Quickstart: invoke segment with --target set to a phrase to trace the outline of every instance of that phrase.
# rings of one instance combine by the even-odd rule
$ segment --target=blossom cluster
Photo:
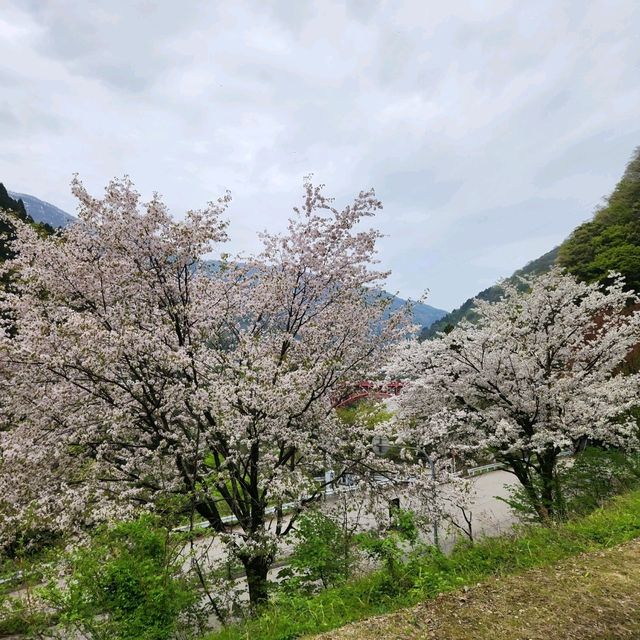
[[[227,237],[226,212],[229,194],[176,222],[158,196],[144,204],[129,179],[111,181],[102,199],[93,198],[76,178],[72,188],[79,201],[79,221],[53,237],[41,237],[28,225],[18,225],[14,259],[3,266],[15,275],[15,287],[2,295],[0,477],[1,538],[6,541],[26,521],[61,530],[77,529],[142,508],[165,509],[171,504],[207,520],[216,531],[227,535],[243,562],[261,554],[272,560],[276,540],[291,530],[297,514],[322,493],[324,483],[317,480],[323,469],[334,469],[333,481],[350,472],[364,478],[384,471],[385,462],[373,453],[366,425],[346,425],[337,418],[331,403],[337,389],[377,373],[391,345],[407,332],[405,313],[385,314],[389,299],[375,294],[387,274],[373,269],[378,231],[362,229],[362,223],[382,207],[372,191],[361,192],[350,205],[338,210],[320,187],[305,182],[303,201],[283,235],[263,234],[260,254],[229,259],[222,251]],[[223,515],[234,515],[238,525],[232,532]]]
[[[556,268],[543,275],[516,283],[502,282],[503,298],[496,303],[476,302],[477,322],[463,322],[449,333],[425,342],[407,341],[399,348],[387,371],[392,378],[407,378],[396,405],[399,436],[406,442],[417,442],[443,455],[453,451],[468,457],[489,452],[509,463],[520,479],[526,481],[530,471],[544,473],[544,464],[553,465],[560,451],[579,449],[586,441],[623,448],[636,448],[639,442],[638,424],[631,411],[638,404],[639,374],[624,375],[620,368],[626,357],[640,341],[640,313],[637,309],[638,298],[617,274],[611,274],[609,285],[586,284]]]

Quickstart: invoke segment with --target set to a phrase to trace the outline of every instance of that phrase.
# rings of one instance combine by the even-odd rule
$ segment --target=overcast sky
[[[98,194],[111,177],[129,174],[145,197],[158,190],[175,213],[201,206],[228,188],[233,192],[231,251],[255,249],[255,231],[281,228],[300,195],[303,176],[312,172],[342,204],[362,188],[374,187],[386,206],[376,223],[387,235],[380,248],[381,263],[393,271],[388,288],[414,298],[429,288],[429,304],[449,309],[557,244],[596,207],[615,184],[640,137],[640,3],[636,0],[439,1],[342,2],[268,1],[113,1],[5,0],[0,1],[0,180],[11,190],[30,193],[74,213],[75,205],[67,187],[74,171]]]

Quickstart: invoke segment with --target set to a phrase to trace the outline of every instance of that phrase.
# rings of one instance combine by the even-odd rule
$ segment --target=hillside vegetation
[[[514,281],[523,276],[537,275],[546,271],[556,263],[583,280],[590,282],[605,279],[610,270],[624,274],[628,286],[636,291],[640,289],[640,147],[634,153],[621,179],[612,193],[595,213],[593,219],[581,225],[560,245],[514,273],[508,280]],[[500,286],[495,285],[482,291],[459,307],[422,331],[421,339],[433,338],[438,332],[447,331],[464,319],[475,320],[473,306],[476,298],[493,302],[501,296]]]
[[[3,211],[20,220],[27,222],[34,222],[27,213],[24,204],[22,200],[16,200],[10,197],[4,185],[0,182],[0,211]],[[6,260],[11,255],[9,247],[9,241],[13,236],[14,228],[10,221],[0,220],[0,261]]]
[[[15,228],[12,222],[13,218],[32,225],[41,232],[46,234],[53,233],[54,229],[48,224],[36,222],[28,213],[22,199],[15,199],[11,197],[2,183],[0,183],[0,211],[10,215],[8,220],[0,219],[0,262],[4,261],[13,256],[9,245],[11,241],[15,236]],[[1,284],[6,285],[7,278],[5,276]]]
[[[547,640],[551,638],[590,640],[639,638],[640,631],[640,539],[611,549],[584,554],[549,567],[531,570],[524,574],[492,579],[482,584],[388,615],[370,619],[317,637],[317,640],[415,640],[427,638],[439,638],[443,640],[508,640],[516,638],[531,640]]]
[[[605,507],[566,523],[550,527],[533,526],[522,529],[517,535],[485,539],[471,546],[461,545],[448,557],[432,549],[429,553],[422,553],[405,564],[392,576],[382,570],[326,590],[315,596],[287,596],[270,604],[261,615],[237,626],[231,626],[218,633],[208,636],[206,640],[287,640],[331,630],[346,624],[428,601],[443,593],[458,592],[453,599],[466,598],[466,588],[499,576],[513,576],[508,584],[519,584],[522,592],[535,594],[534,583],[528,584],[525,572],[531,569],[549,567],[558,562],[585,552],[597,552],[640,537],[640,491],[636,490],[615,499]],[[496,611],[496,619],[511,607],[510,613],[518,616],[518,605],[506,601]],[[376,638],[432,637],[427,635],[406,636],[387,634],[381,628],[374,632]],[[323,638],[374,638],[370,635],[341,635],[337,632]],[[374,629],[378,619],[365,621],[356,628],[363,634],[368,626]],[[513,635],[492,636],[493,640],[530,636]],[[399,625],[390,624],[388,628],[400,631]],[[399,614],[412,618],[412,610]],[[572,637],[552,634],[548,638]],[[636,585],[633,596],[640,594]],[[446,635],[438,634],[434,637],[446,638]],[[532,599],[529,603],[533,608],[536,604]],[[492,615],[488,605],[486,615]],[[591,615],[598,611],[598,604]]]
[[[621,272],[625,277],[628,286],[637,291],[640,287],[640,147],[635,152],[622,178],[603,206],[597,210],[592,220],[579,226],[560,247],[558,258],[559,264],[583,280],[592,281],[605,279],[610,270]]]

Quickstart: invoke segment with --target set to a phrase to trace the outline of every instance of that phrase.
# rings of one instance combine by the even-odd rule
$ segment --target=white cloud
[[[12,189],[29,192],[71,210],[74,206],[66,186],[72,173],[78,170],[90,188],[97,191],[113,176],[129,172],[144,195],[158,189],[175,212],[199,206],[228,187],[234,193],[233,217],[234,249],[248,250],[255,246],[255,230],[281,227],[299,194],[303,175],[311,172],[342,200],[373,184],[387,206],[377,223],[387,235],[381,247],[381,262],[394,271],[389,286],[413,298],[429,287],[431,303],[449,308],[548,248],[543,244],[563,238],[611,189],[640,138],[637,34],[640,30],[640,15],[635,0],[611,0],[523,3],[512,0],[443,3],[434,1],[293,3],[288,1],[215,3],[193,0],[179,3],[121,0],[87,3],[72,0],[8,1],[0,9],[0,79],[3,85],[0,119],[3,149],[0,179]]]

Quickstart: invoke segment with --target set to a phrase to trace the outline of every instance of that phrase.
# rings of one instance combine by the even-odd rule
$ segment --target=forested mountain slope
[[[11,197],[2,183],[0,183],[0,212],[8,215],[8,219],[0,218],[0,263],[12,257],[12,253],[10,245],[11,241],[15,238],[15,227],[13,223],[13,218],[32,225],[42,233],[53,233],[54,229],[49,225],[35,222],[32,217],[28,214],[24,202],[20,199],[15,199]],[[10,285],[12,276],[8,273],[3,273],[0,277],[0,290],[6,291]]]
[[[603,206],[596,211],[592,220],[579,226],[561,246],[558,259],[559,264],[583,280],[590,281],[605,279],[610,270],[619,271],[625,276],[628,286],[636,291],[640,290],[640,147],[638,147],[622,178]]]
[[[54,228],[64,227],[76,221],[75,217],[50,203],[28,194],[19,193],[10,191],[9,194],[12,198],[22,201],[27,212],[33,219],[36,222],[47,224]]]
[[[45,232],[51,233],[55,230],[49,225],[41,223],[36,223],[33,218],[29,215],[22,199],[13,199],[2,183],[0,183],[0,210],[5,212],[21,221],[33,224],[40,229]],[[0,220],[0,261],[6,260],[10,255],[9,243],[14,233],[14,228],[10,221]]]
[[[420,337],[424,339],[435,336],[438,332],[445,331],[459,323],[464,318],[471,320],[475,318],[473,307],[476,299],[480,299],[492,302],[498,300],[501,295],[501,290],[498,285],[494,285],[476,294],[475,298],[470,298],[458,308],[454,310],[423,330]],[[531,275],[537,275],[546,271],[556,262],[558,254],[559,248],[558,246],[542,256],[530,262],[522,268],[515,272],[509,279],[515,280],[519,277]]]
[[[623,273],[630,288],[640,291],[640,146],[634,153],[621,179],[602,207],[595,212],[593,219],[580,225],[563,243],[514,273],[510,279],[515,279],[519,276],[536,275],[547,270],[556,263],[585,281],[604,280],[611,270]],[[423,330],[421,339],[429,338],[456,325],[464,318],[474,320],[473,308],[475,297]],[[496,284],[480,292],[476,297],[483,300],[494,301],[500,297],[500,288]]]

